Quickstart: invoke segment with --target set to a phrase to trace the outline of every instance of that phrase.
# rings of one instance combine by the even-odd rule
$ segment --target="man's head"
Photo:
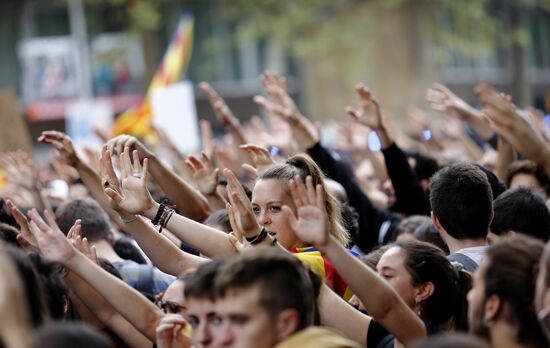
[[[430,201],[432,209],[434,223],[438,230],[442,230],[451,237],[458,240],[473,239],[482,239],[486,238],[490,221],[492,217],[492,192],[486,174],[474,165],[466,163],[456,163],[448,166],[438,171],[430,180]]]
[[[535,283],[537,274],[539,260],[543,251],[543,243],[528,236],[516,235],[502,239],[488,249],[486,255],[474,277],[474,286],[468,295],[469,307],[469,320],[470,328],[473,332],[491,339],[495,338],[495,328],[499,327],[506,330],[512,330],[516,343],[537,346],[543,346],[546,341],[538,324],[534,304]]]
[[[510,232],[515,232],[525,234],[541,240],[545,242],[549,240],[550,236],[550,212],[541,194],[532,188],[518,187],[507,191],[493,201],[494,217],[489,228],[493,234],[502,236]]]
[[[312,325],[315,317],[316,307],[316,300],[314,284],[308,271],[297,258],[276,248],[256,248],[247,251],[227,261],[219,270],[215,280],[216,300],[216,307],[222,321],[221,328],[223,344],[228,347],[271,347],[302,329]]]
[[[110,228],[108,216],[99,205],[99,204],[92,199],[88,198],[77,198],[65,203],[58,208],[56,214],[56,222],[63,233],[67,234],[77,219],[81,219],[81,228],[82,236],[87,238],[91,242],[96,242],[102,240],[108,240],[110,235]]]
[[[215,295],[214,288],[215,278],[219,269],[225,260],[219,259],[202,265],[191,275],[186,279],[185,294],[187,309],[188,320],[192,328],[192,338],[193,346],[198,348],[213,347],[220,346],[218,330],[220,323],[220,319],[215,310]]]

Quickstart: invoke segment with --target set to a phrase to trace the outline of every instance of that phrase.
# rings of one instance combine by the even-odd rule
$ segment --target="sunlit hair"
[[[341,210],[337,199],[328,191],[325,181],[325,176],[315,162],[308,155],[302,154],[298,154],[288,158],[284,164],[274,164],[258,174],[257,181],[261,180],[274,179],[280,180],[284,182],[288,185],[289,181],[299,175],[305,184],[306,177],[311,175],[314,187],[319,183],[323,189],[324,201],[329,222],[329,233],[337,239],[342,245],[347,246],[349,242],[349,236],[342,224]]]

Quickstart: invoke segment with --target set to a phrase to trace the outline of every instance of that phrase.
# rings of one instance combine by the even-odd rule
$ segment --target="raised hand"
[[[28,250],[37,251],[38,249],[38,244],[34,236],[31,231],[29,223],[26,217],[14,204],[11,200],[7,200],[6,204],[12,215],[20,227],[20,232],[16,237],[18,242],[24,249]]]
[[[249,154],[253,162],[253,164],[257,169],[261,169],[266,166],[268,166],[275,163],[268,150],[264,147],[252,144],[246,144],[239,147]]]
[[[312,146],[319,141],[319,136],[318,131],[314,124],[302,115],[293,100],[289,95],[286,88],[286,84],[282,78],[269,73],[264,73],[261,78],[265,88],[268,98],[259,95],[254,97],[255,102],[267,110],[268,114],[273,114],[283,119],[291,126],[294,137],[300,148],[303,151]]]
[[[76,254],[76,250],[72,246],[60,230],[55,222],[54,218],[48,210],[44,211],[47,223],[44,221],[35,209],[33,209],[27,214],[31,220],[29,225],[31,232],[36,240],[42,255],[47,259],[55,262],[66,263]]]
[[[296,209],[296,216],[288,206],[282,206],[283,213],[287,216],[290,226],[301,241],[307,244],[316,246],[318,248],[323,248],[327,244],[329,239],[328,226],[328,219],[323,198],[323,189],[321,185],[314,186],[311,176],[306,177],[306,184],[303,183],[299,175],[289,182],[291,193]]]
[[[237,222],[234,210],[230,203],[226,203],[226,208],[232,230],[229,234],[230,238],[229,239],[232,244],[237,251],[240,251],[253,246],[249,243],[248,243],[240,226]]]
[[[492,123],[500,135],[522,154],[535,163],[543,165],[547,168],[550,156],[550,148],[544,141],[539,133],[518,113],[516,108],[510,100],[506,96],[501,94],[489,84],[483,82],[475,87],[475,92],[479,100],[484,106],[484,113]]]
[[[44,131],[38,139],[39,142],[51,145],[56,149],[63,158],[66,164],[74,168],[79,163],[80,159],[75,149],[71,139],[67,134],[61,132],[55,131]]]
[[[21,150],[13,152],[10,152],[1,156],[0,159],[0,166],[4,169],[7,180],[23,189],[30,191],[33,191],[37,189],[38,181],[38,171],[29,155]]]
[[[358,84],[356,87],[356,91],[360,98],[361,109],[359,110],[353,108],[349,106],[346,109],[347,113],[356,121],[376,131],[384,127],[382,119],[382,116],[379,104],[377,100],[369,89],[362,84]]]
[[[462,99],[455,94],[445,86],[439,83],[434,83],[431,88],[427,89],[426,94],[426,99],[433,110],[445,113],[449,115],[463,119],[466,119],[471,116],[476,116],[478,113],[471,113],[474,109]]]
[[[155,155],[142,143],[136,138],[132,136],[128,135],[121,135],[112,139],[107,143],[109,150],[111,154],[121,155],[126,147],[128,147],[132,153],[135,149],[136,151],[137,149],[139,158],[142,162],[144,158],[150,158]]]
[[[190,326],[180,314],[166,314],[161,319],[156,329],[156,344],[158,348],[175,348],[190,347],[189,332]]]
[[[130,149],[126,146],[120,157],[121,184],[119,185],[113,170],[108,150],[104,146],[101,160],[102,164],[102,175],[106,194],[112,199],[112,203],[113,209],[131,214],[143,214],[154,206],[154,202],[148,190],[146,185],[148,174],[147,170],[148,166],[148,158],[143,159],[143,167],[141,166],[139,156],[139,150],[134,150],[132,154],[133,158],[133,164],[130,158]]]
[[[235,222],[238,227],[243,233],[246,238],[255,237],[261,230],[256,220],[251,203],[240,183],[231,170],[225,169],[223,173],[227,180],[227,191],[231,206],[235,214]]]
[[[214,89],[206,82],[200,82],[199,87],[206,95],[220,123],[225,127],[232,129],[239,127],[239,120],[235,117],[233,113],[226,103],[224,99],[218,95]]]
[[[216,189],[218,182],[220,172],[219,168],[214,168],[212,163],[206,152],[201,152],[201,159],[194,155],[189,155],[185,162],[192,172],[194,182],[199,191],[205,195],[213,195],[216,193]]]

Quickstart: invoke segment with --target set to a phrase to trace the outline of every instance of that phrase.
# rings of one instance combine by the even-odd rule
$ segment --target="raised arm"
[[[207,199],[212,211],[216,211],[225,208],[226,201],[218,192],[217,188],[220,171],[219,168],[215,168],[212,162],[206,153],[202,152],[200,158],[193,155],[188,156],[185,162],[192,172],[192,177],[196,187]]]
[[[53,147],[58,151],[65,161],[66,164],[76,169],[91,195],[108,214],[112,221],[121,229],[126,231],[125,226],[121,223],[117,213],[109,206],[108,198],[104,195],[102,185],[101,179],[98,173],[79,156],[74,147],[71,138],[67,135],[61,132],[55,131],[44,131],[38,139],[39,142],[51,145]]]
[[[110,201],[110,205],[120,216],[120,220],[124,222],[128,229],[140,246],[151,260],[160,270],[176,276],[188,269],[194,268],[207,260],[187,253],[179,249],[166,237],[158,233],[150,222],[129,212],[138,210],[140,202],[148,202],[153,201],[146,188],[147,172],[147,159],[145,159],[143,169],[139,161],[137,150],[134,150],[134,164],[130,162],[128,147],[120,156],[122,183],[119,183],[114,171],[110,154],[106,145],[103,145],[100,161],[101,174],[107,196]]]
[[[426,91],[426,99],[432,108],[433,110],[441,112],[453,117],[457,117],[466,122],[467,122],[471,129],[482,139],[486,141],[490,140],[493,136],[494,132],[482,113],[464,101],[445,86],[439,83],[435,83]]]
[[[200,89],[205,93],[214,112],[220,123],[229,131],[237,145],[243,145],[247,143],[244,135],[240,127],[240,123],[231,110],[223,98],[219,96],[215,90],[206,82],[201,82],[199,85]]]
[[[111,304],[95,289],[91,286],[83,279],[73,272],[69,271],[67,275],[66,280],[76,296],[83,302],[85,308],[92,312],[94,316],[107,326],[127,343],[131,347],[148,347],[152,346],[152,342],[140,332],[129,322],[117,312]],[[80,233],[80,221],[78,220],[68,233],[67,237],[75,247],[95,263],[98,264],[97,256],[94,246],[90,247],[86,239],[82,239]]]
[[[383,120],[379,104],[371,91],[362,84],[358,84],[356,88],[358,94],[361,102],[361,111],[348,106],[347,111],[354,120],[374,130],[380,140],[385,160],[387,170],[396,194],[396,202],[392,210],[410,215],[414,214],[429,215],[431,210],[428,199],[413,171],[408,162],[406,155],[395,143],[387,130]]]
[[[105,271],[73,247],[58,228],[53,217],[49,211],[45,211],[47,224],[34,209],[28,213],[31,220],[30,227],[42,254],[48,260],[62,263],[81,277],[93,287],[125,318],[150,340],[155,341],[156,336],[155,329],[163,315],[162,311],[129,285]]]
[[[520,115],[513,103],[487,83],[482,83],[475,87],[476,94],[481,102],[484,104],[484,114],[491,120],[493,125],[501,136],[506,140],[520,153],[533,162],[543,167],[546,173],[550,176],[550,144],[544,141],[543,137]]]
[[[105,192],[113,201],[120,211],[124,211],[124,218],[128,223],[143,224],[134,219],[134,214],[138,214],[154,221],[158,212],[168,212],[165,207],[161,208],[159,204],[153,200],[146,186],[148,174],[148,158],[143,159],[143,166],[141,166],[138,151],[133,150],[133,164],[130,158],[130,147],[126,147],[120,156],[121,188],[111,187],[111,182],[108,182]],[[207,256],[211,257],[232,254],[236,252],[226,233],[199,223],[174,212],[168,218],[167,214],[162,220],[160,214],[155,222],[161,224],[176,236]],[[152,247],[156,244],[143,243],[142,247]],[[153,232],[148,228],[149,232],[143,232],[143,236]],[[193,257],[192,262],[201,262]],[[170,254],[158,255],[165,258]],[[104,157],[108,157],[106,148]]]
[[[34,203],[33,207],[40,209],[50,209],[48,200],[44,197],[42,184],[39,179],[38,169],[33,161],[26,152],[19,150],[17,151],[4,154],[0,157],[0,165],[4,170],[4,174],[8,182],[16,185],[17,190],[25,191],[29,193]]]
[[[329,235],[327,228],[328,224],[326,210],[324,206],[322,186],[314,187],[311,177],[306,178],[305,186],[298,175],[290,184],[291,193],[297,209],[297,217],[288,206],[284,206],[283,210],[289,220],[290,225],[300,239],[305,243],[313,245],[326,255],[343,279],[363,303],[368,313],[400,342],[406,346],[426,336],[426,329],[421,319],[406,304],[387,282],[358,259],[354,257],[333,237]]]
[[[171,170],[151,151],[144,146],[139,140],[134,137],[127,135],[122,135],[110,140],[108,145],[111,152],[120,156],[125,147],[138,151],[139,158],[142,162],[144,158],[148,158],[150,163],[150,173],[170,201],[177,206],[182,215],[196,221],[202,221],[208,217],[211,213],[207,200],[201,193]]]

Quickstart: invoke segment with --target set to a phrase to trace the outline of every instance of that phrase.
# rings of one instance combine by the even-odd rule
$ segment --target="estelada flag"
[[[168,86],[178,81],[180,77],[187,68],[191,55],[192,50],[194,19],[192,15],[188,14],[184,14],[180,19],[173,35],[169,46],[165,53],[162,61],[158,68],[148,89],[146,96],[136,105],[132,107],[119,116],[115,122],[113,131],[115,135],[124,134],[130,134],[139,137],[147,136],[151,131],[152,109],[151,111],[150,97],[153,90]]]

